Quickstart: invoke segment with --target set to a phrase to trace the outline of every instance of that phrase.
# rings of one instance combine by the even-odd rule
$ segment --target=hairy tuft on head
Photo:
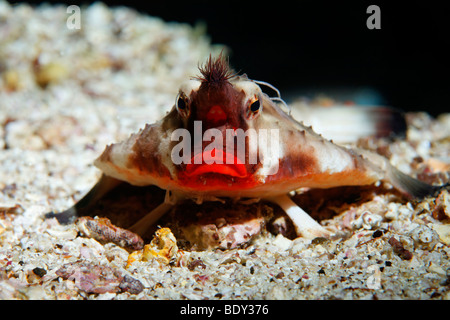
[[[199,67],[199,69],[201,76],[194,78],[200,80],[203,84],[210,85],[221,85],[226,83],[232,78],[237,75],[232,71],[226,58],[221,53],[218,57],[214,59],[210,54],[208,61],[204,65]]]

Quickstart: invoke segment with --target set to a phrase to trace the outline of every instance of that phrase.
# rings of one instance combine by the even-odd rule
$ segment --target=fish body
[[[336,144],[318,134],[283,110],[277,98],[271,98],[262,91],[260,83],[234,74],[223,56],[215,59],[210,58],[200,70],[201,76],[191,79],[181,87],[174,106],[164,118],[154,124],[150,124],[123,142],[109,145],[94,163],[103,173],[103,179],[65,216],[76,216],[77,208],[90,205],[121,180],[136,186],[155,185],[167,191],[166,201],[130,229],[141,234],[180,199],[193,199],[198,202],[217,199],[223,197],[236,199],[245,198],[265,199],[280,205],[293,221],[299,235],[311,238],[330,235],[327,231],[290,200],[287,194],[300,188],[326,188],[355,185],[368,185],[384,179],[410,196],[423,196],[435,192],[437,188],[421,182],[398,171],[382,156],[365,151],[347,148]]]

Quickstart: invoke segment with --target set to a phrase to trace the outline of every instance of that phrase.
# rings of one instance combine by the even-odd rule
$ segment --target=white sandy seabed
[[[167,22],[124,8],[111,9],[100,3],[82,9],[81,29],[68,30],[66,6],[42,6],[35,8],[22,4],[13,6],[0,0],[0,299],[450,299],[450,215],[448,191],[444,191],[437,197],[413,203],[393,193],[383,192],[353,204],[341,204],[335,209],[338,214],[321,222],[340,230],[344,236],[337,239],[309,242],[264,232],[243,249],[198,251],[179,248],[175,262],[168,263],[162,259],[137,260],[127,264],[129,252],[112,243],[103,244],[93,239],[81,236],[75,225],[61,226],[53,219],[44,219],[45,212],[66,210],[94,185],[101,173],[91,164],[107,144],[126,138],[129,134],[158,119],[172,106],[180,83],[198,72],[197,67],[210,53],[222,50],[211,45],[202,28]],[[383,151],[397,167],[412,175],[422,175],[441,183],[448,178],[448,166],[450,155],[450,113],[434,119],[424,113],[408,114],[408,130],[406,139],[398,139],[391,143],[374,140],[368,146]]]

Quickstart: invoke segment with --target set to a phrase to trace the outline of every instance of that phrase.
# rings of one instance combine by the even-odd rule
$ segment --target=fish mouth
[[[237,157],[232,154],[227,153],[220,150],[215,149],[211,152],[207,152],[199,153],[191,158],[191,163],[186,165],[185,172],[187,176],[197,176],[208,173],[212,173],[235,177],[243,178],[247,176],[247,170],[245,164]],[[216,163],[213,161],[221,158],[223,163]],[[226,159],[233,159],[233,163],[227,163]]]

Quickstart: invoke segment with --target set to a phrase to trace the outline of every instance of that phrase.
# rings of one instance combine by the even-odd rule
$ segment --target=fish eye
[[[190,112],[189,108],[189,104],[188,99],[184,93],[182,92],[181,92],[177,95],[176,102],[176,106],[178,113],[184,117],[188,117]]]
[[[247,113],[247,117],[248,119],[252,119],[256,118],[256,117],[262,109],[262,106],[259,98],[257,97],[252,98],[254,99],[249,100]]]
[[[252,104],[251,102],[250,109],[250,111],[253,112],[258,112],[260,108],[260,102],[259,100],[255,100]]]

